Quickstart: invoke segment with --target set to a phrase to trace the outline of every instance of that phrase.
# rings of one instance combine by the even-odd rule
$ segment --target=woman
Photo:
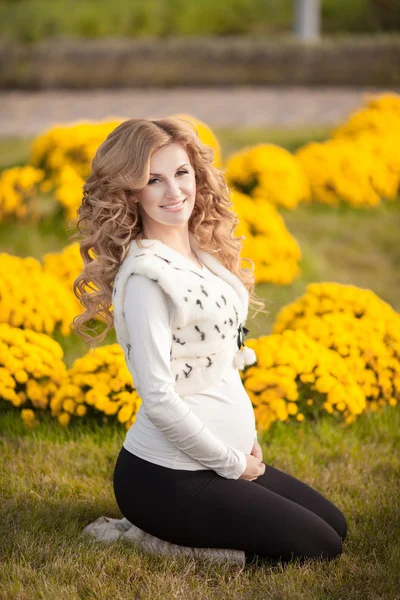
[[[123,515],[133,524],[156,537],[182,546],[243,549],[249,561],[259,557],[284,561],[309,558],[332,559],[340,555],[347,528],[345,516],[333,503],[303,482],[262,461],[262,450],[258,443],[252,404],[243,386],[238,369],[255,362],[256,354],[243,343],[249,301],[264,306],[254,300],[254,275],[251,269],[240,268],[241,239],[231,236],[237,222],[223,173],[213,166],[214,150],[202,144],[192,123],[173,118],[128,120],[119,125],[98,148],[85,187],[78,228],[84,236],[80,246],[86,269],[74,284],[87,311],[75,319],[76,330],[88,341],[82,325],[101,311],[108,328],[94,340],[102,340],[113,325],[142,403],[117,458],[113,480],[116,501]],[[91,281],[99,288],[95,295],[85,291],[85,284]],[[93,260],[88,251],[93,248],[97,254]],[[113,303],[114,315],[108,310]]]

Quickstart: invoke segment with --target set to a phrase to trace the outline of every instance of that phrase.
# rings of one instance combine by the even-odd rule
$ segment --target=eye
[[[177,170],[177,174],[182,173],[186,174],[189,172],[186,170],[182,169],[178,171]],[[155,181],[159,180],[158,178],[154,178],[150,180],[149,180],[148,184],[150,185]]]

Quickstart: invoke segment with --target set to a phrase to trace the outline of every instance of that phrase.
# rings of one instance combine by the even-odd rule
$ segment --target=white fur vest
[[[240,369],[257,361],[255,351],[244,345],[244,337],[248,330],[243,327],[247,317],[249,297],[247,290],[239,278],[226,268],[210,254],[200,249],[194,235],[189,231],[190,245],[194,253],[219,279],[207,280],[207,276],[188,259],[161,241],[145,239],[140,242],[145,246],[142,250],[135,240],[131,241],[128,251],[116,275],[113,288],[114,325],[118,342],[124,351],[125,359],[129,362],[130,342],[128,337],[123,308],[126,285],[130,275],[142,274],[157,282],[174,302],[175,310],[172,331],[172,346],[170,351],[171,369],[175,378],[175,391],[182,396],[199,392],[219,382],[223,371],[229,361],[233,361],[233,366]],[[139,339],[131,343],[142,343]]]

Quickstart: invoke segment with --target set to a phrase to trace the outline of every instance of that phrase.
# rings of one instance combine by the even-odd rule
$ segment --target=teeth
[[[162,208],[166,208],[167,210],[170,209],[178,207],[182,205],[183,205],[183,204],[185,200],[183,200],[183,201],[177,204],[172,205],[168,206],[162,206]]]

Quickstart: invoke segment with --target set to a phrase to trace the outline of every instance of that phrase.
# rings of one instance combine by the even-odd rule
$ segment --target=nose
[[[171,180],[172,181],[168,183],[166,193],[166,199],[173,200],[180,200],[182,196],[181,195],[180,189],[177,181]]]

